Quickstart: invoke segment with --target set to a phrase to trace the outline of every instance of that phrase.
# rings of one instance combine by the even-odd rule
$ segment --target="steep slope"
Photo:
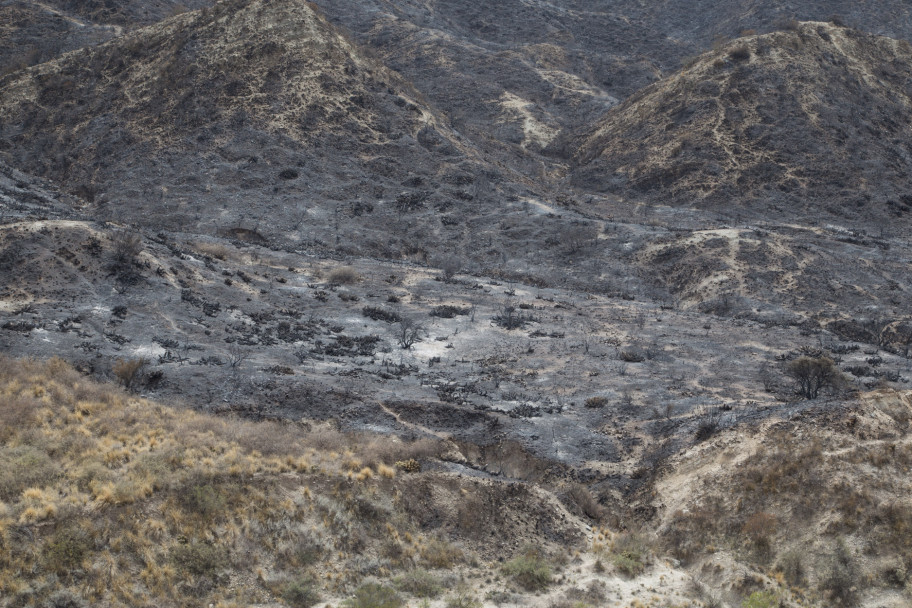
[[[372,211],[380,198],[401,196],[398,208],[390,201],[389,212],[394,218],[407,208],[434,201],[433,193],[417,186],[467,158],[436,115],[400,77],[365,57],[305,2],[286,0],[274,2],[227,2],[136,31],[94,49],[84,49],[0,80],[0,148],[11,164],[57,181],[96,204],[99,217],[141,219],[145,225],[211,231],[240,225],[275,235],[284,231],[300,241],[303,227],[314,221],[317,232],[306,235],[314,241],[329,241],[335,232],[327,220],[341,205],[358,204],[358,215]],[[471,185],[474,173],[470,164],[468,176],[452,175],[450,182]]]
[[[53,59],[62,53],[86,46],[98,44],[107,40],[114,36],[116,28],[88,23],[81,19],[71,17],[45,4],[17,0],[0,4],[0,70],[0,77],[12,72]]]
[[[445,2],[437,0],[316,0],[333,22],[344,26],[361,43],[373,48],[386,63],[416,83],[436,106],[446,110],[460,130],[488,149],[521,166],[536,168],[542,161],[553,174],[560,174],[561,162],[535,154],[564,131],[574,129],[647,85],[680,68],[688,58],[746,30],[767,32],[791,26],[794,19],[821,21],[835,19],[862,30],[898,38],[912,39],[912,25],[908,4],[895,0],[878,0],[860,5],[856,2],[745,0],[724,3],[665,0],[659,2],[558,0],[550,2],[516,0]]]
[[[448,2],[425,0],[419,2],[367,0],[360,2],[321,0],[317,2],[332,20],[348,29],[358,41],[376,50],[386,63],[413,81],[436,106],[448,112],[457,128],[492,153],[529,171],[540,171],[542,159],[536,155],[562,131],[595,119],[622,98],[660,78],[662,71],[676,66],[680,56],[694,53],[698,47],[653,33],[644,23],[627,20],[622,10],[606,7],[571,6],[571,2],[531,2],[511,0],[500,2]]]
[[[656,32],[673,39],[687,40],[705,49],[719,37],[732,38],[747,30],[755,30],[761,33],[782,29],[795,21],[834,21],[868,32],[894,38],[912,39],[912,8],[902,0],[873,0],[862,3],[851,0],[737,0],[721,3],[710,0],[660,0],[649,2],[626,0],[619,2],[588,2],[584,0],[569,0],[566,5],[591,7],[609,3],[613,10],[621,12],[632,21],[646,24]]]
[[[113,386],[90,382],[58,358],[44,363],[0,359],[0,542],[0,584],[4,591],[3,606],[175,606],[202,605],[314,606],[320,598],[336,606],[372,576],[413,594],[412,586],[396,584],[417,568],[432,596],[442,595],[449,579],[469,577],[474,593],[500,587],[484,574],[498,568],[495,558],[519,553],[523,541],[535,544],[542,557],[563,554],[571,547],[585,550],[585,524],[545,490],[437,471],[442,445],[432,441],[394,442],[366,434],[346,435],[320,424],[253,423],[182,410],[133,396]],[[618,577],[610,572],[602,584]]]
[[[213,0],[48,0],[45,4],[53,7],[62,12],[99,24],[113,24],[126,27],[152,24],[170,16],[214,4]]]
[[[908,470],[912,454],[909,420],[912,415],[912,395],[907,391],[879,390],[860,394],[859,400],[845,408],[822,407],[772,423],[730,430],[671,459],[656,486],[656,505],[661,509],[656,532],[667,550],[697,574],[697,578],[733,605],[753,591],[771,587],[771,581],[750,572],[764,572],[805,598],[806,605],[882,607],[898,608],[909,605],[910,530],[912,519]]]
[[[820,218],[856,223],[904,216],[909,209],[908,187],[912,161],[912,128],[907,121],[912,108],[912,86],[907,77],[912,54],[909,44],[823,23],[804,23],[792,30],[744,38],[702,56],[695,64],[631,97],[571,143],[575,165],[571,180],[578,187],[650,200],[715,209],[729,216],[758,218],[773,212],[777,217]]]

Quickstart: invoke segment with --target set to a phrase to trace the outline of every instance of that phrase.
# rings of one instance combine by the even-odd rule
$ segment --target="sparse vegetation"
[[[614,540],[611,550],[611,560],[615,567],[621,572],[630,577],[638,576],[644,571],[648,562],[650,552],[647,544],[641,535],[633,533],[623,533]]]
[[[419,598],[435,598],[441,595],[444,589],[441,579],[429,571],[419,568],[415,568],[401,575],[395,579],[396,586],[399,590]]]
[[[315,590],[313,581],[308,578],[303,578],[287,583],[282,591],[282,598],[293,608],[309,608],[320,602],[320,594]]]
[[[404,604],[402,598],[391,588],[378,583],[368,583],[361,586],[355,591],[354,596],[346,600],[343,605],[347,608],[401,608]]]
[[[10,62],[0,86],[0,350],[18,356],[62,356],[71,362],[0,359],[0,606],[379,606],[413,604],[476,608],[484,580],[485,602],[583,608],[605,605],[814,606],[901,602],[912,589],[910,322],[907,219],[912,216],[907,139],[909,43],[870,32],[906,37],[911,27],[891,10],[853,11],[853,31],[820,22],[822,2],[798,11],[810,21],[765,34],[786,11],[724,6],[712,15],[657,6],[573,12],[562,1],[521,7],[475,1],[424,11],[390,0],[387,20],[367,2],[194,2],[193,12],[147,28],[175,3],[12,3],[0,9]],[[713,47],[671,74],[683,51],[705,48]]]
[[[552,581],[552,574],[550,565],[538,549],[528,546],[520,555],[505,563],[502,567],[503,573],[511,578],[526,591],[539,591],[545,589]]]
[[[742,602],[742,608],[777,608],[779,605],[779,599],[774,591],[757,591],[754,592]]]

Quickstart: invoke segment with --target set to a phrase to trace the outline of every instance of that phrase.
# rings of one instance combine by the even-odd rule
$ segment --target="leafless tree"
[[[250,351],[244,348],[240,345],[236,343],[231,343],[228,347],[228,360],[231,368],[237,368],[245,361],[249,358],[251,354]]]
[[[397,341],[402,349],[410,349],[414,343],[421,341],[424,331],[424,327],[419,323],[413,319],[405,317],[401,319],[398,323]]]
[[[510,301],[506,301],[501,307],[497,315],[494,315],[493,322],[505,329],[510,330],[521,328],[529,321],[529,318],[521,312],[519,308]]]
[[[140,275],[138,270],[139,264],[139,254],[143,251],[142,239],[137,233],[126,231],[121,231],[113,234],[111,238],[111,245],[112,249],[109,270],[122,285],[132,284],[136,282]]]
[[[596,242],[598,235],[598,230],[596,226],[584,224],[578,224],[566,227],[561,233],[560,238],[566,248],[567,253],[571,255],[579,254],[583,252]]]
[[[435,264],[441,271],[444,282],[448,283],[452,282],[456,274],[457,274],[463,269],[463,262],[461,258],[455,255],[446,255],[435,260]]]

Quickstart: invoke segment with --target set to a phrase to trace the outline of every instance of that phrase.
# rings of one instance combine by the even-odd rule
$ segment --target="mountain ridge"
[[[732,215],[757,216],[751,205],[798,208],[806,216],[818,210],[831,217],[864,222],[905,211],[908,177],[912,171],[912,147],[908,144],[909,128],[902,119],[912,110],[912,91],[901,68],[912,60],[912,48],[909,44],[823,23],[804,23],[794,30],[740,39],[701,56],[692,66],[639,92],[611,111],[593,129],[567,144],[574,151],[570,182],[578,187],[671,203],[709,207]],[[844,181],[854,165],[859,175],[855,183]],[[845,207],[861,203],[870,207],[854,211]],[[896,200],[887,210],[886,198]]]

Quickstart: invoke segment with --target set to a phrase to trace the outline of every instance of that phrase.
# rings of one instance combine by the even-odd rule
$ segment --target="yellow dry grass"
[[[386,525],[409,529],[409,522],[391,506],[393,469],[357,447],[370,443],[324,428],[308,430],[299,425],[221,418],[167,406],[132,396],[120,388],[88,381],[59,358],[44,362],[0,358],[0,549],[0,593],[25,605],[40,605],[56,593],[71,593],[91,605],[166,606],[282,602],[282,589],[305,572],[322,581],[314,587],[321,594],[334,594],[358,574],[345,565],[350,554],[379,557],[381,545],[394,555],[409,553],[391,550]],[[386,558],[384,568],[408,566]],[[401,453],[390,456],[408,457],[410,447],[403,444]],[[351,466],[364,461],[375,462],[374,468]],[[334,446],[345,458],[330,454],[326,446]]]

